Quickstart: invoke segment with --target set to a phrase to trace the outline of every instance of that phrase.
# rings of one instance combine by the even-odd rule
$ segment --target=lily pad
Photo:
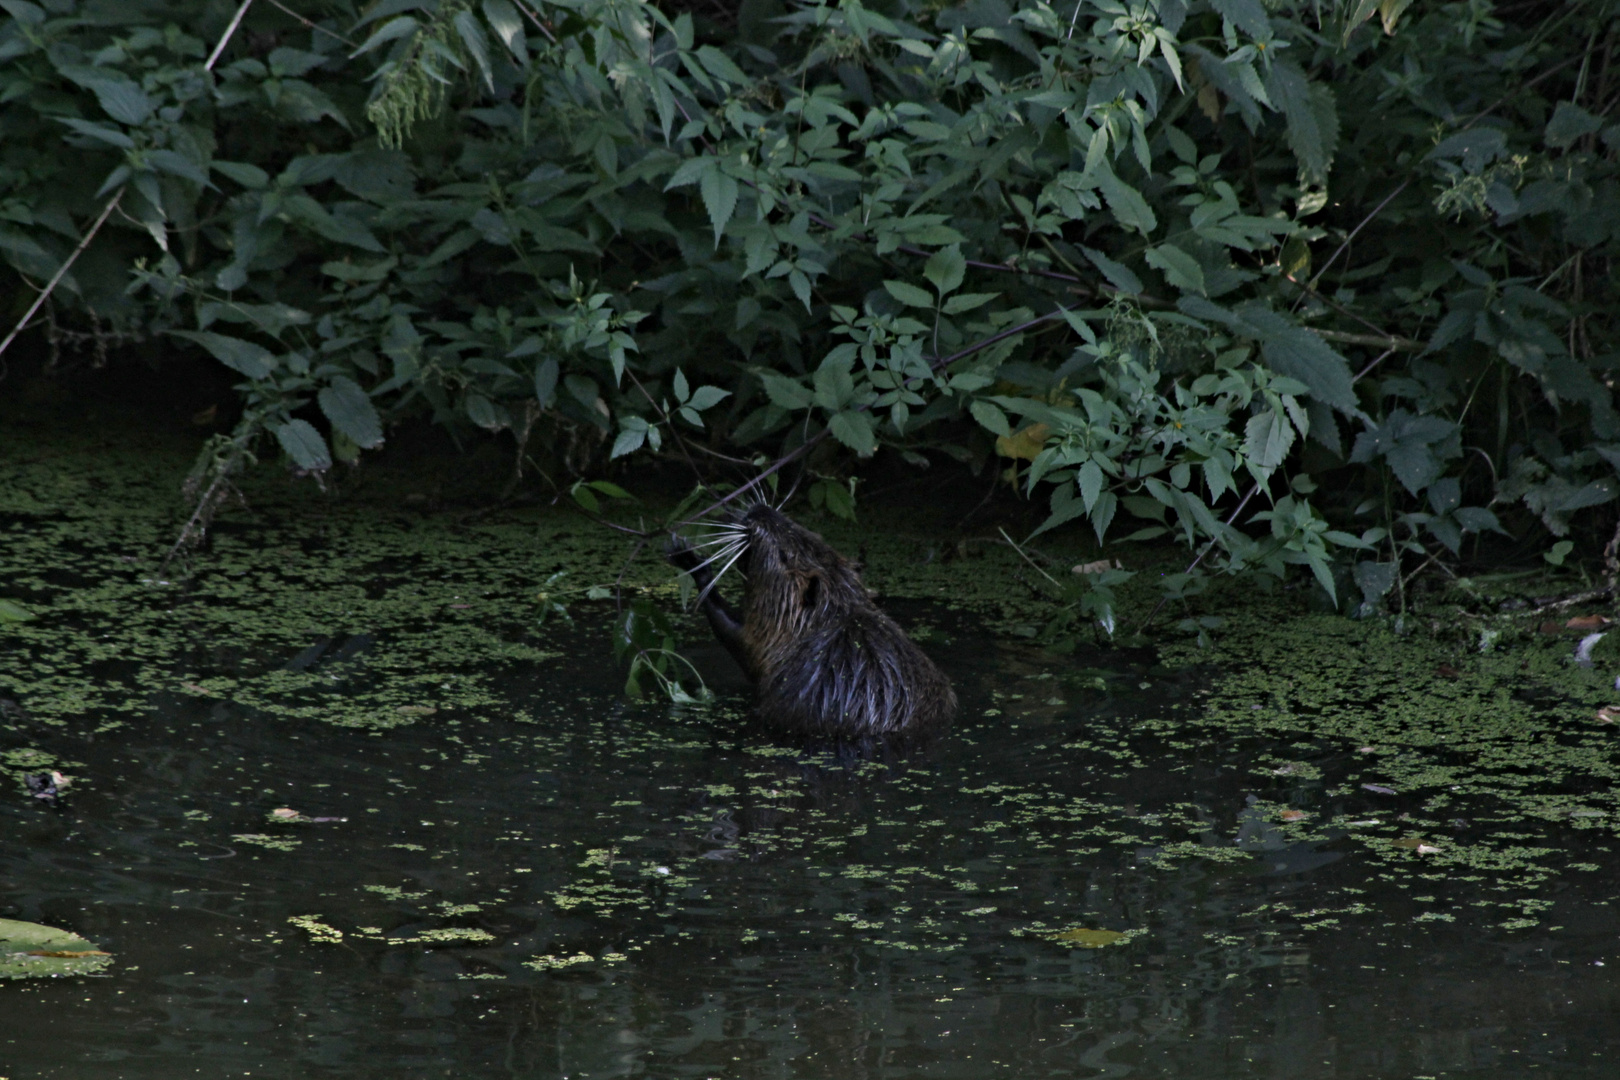
[[[111,964],[113,955],[97,948],[95,944],[66,931],[36,923],[0,919],[0,979],[15,978],[74,976],[99,973]]]
[[[1116,944],[1130,937],[1127,933],[1102,929],[1077,928],[1050,935],[1052,941],[1084,948],[1100,948]]]

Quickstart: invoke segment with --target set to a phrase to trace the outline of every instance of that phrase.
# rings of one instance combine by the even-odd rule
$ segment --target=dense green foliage
[[[237,5],[204,0],[0,0],[0,253],[36,287],[56,271],[112,199],[118,206],[51,296],[52,325],[164,336],[165,348],[202,348],[243,376],[241,424],[207,451],[196,478],[204,515],[265,433],[301,468],[317,473],[380,444],[389,421],[411,414],[514,435],[520,458],[558,487],[631,455],[672,455],[735,483],[789,455],[807,464],[815,503],[848,514],[859,460],[878,452],[1002,469],[1052,510],[1043,528],[1088,526],[1100,540],[1173,534],[1203,554],[1200,571],[1309,569],[1345,603],[1377,604],[1422,567],[1456,558],[1471,533],[1607,537],[1620,464],[1620,424],[1613,407],[1615,252],[1620,239],[1615,4],[1399,0],[1002,0],[803,3],[745,0],[732,27],[633,0],[403,0],[258,3],[228,32]]]

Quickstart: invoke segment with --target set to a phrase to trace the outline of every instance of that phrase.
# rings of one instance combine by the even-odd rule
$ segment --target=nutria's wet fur
[[[817,535],[766,504],[734,514],[722,527],[733,530],[742,546],[738,563],[746,582],[740,614],[712,586],[712,577],[695,550],[679,537],[672,538],[666,554],[674,564],[691,574],[703,598],[702,606],[718,638],[754,681],[758,694],[757,716],[765,725],[781,733],[847,743],[896,745],[921,741],[951,720],[957,701],[947,678],[893,620],[876,607],[853,565]]]

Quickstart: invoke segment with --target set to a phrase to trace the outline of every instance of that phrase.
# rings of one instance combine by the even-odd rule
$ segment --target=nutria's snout
[[[947,678],[892,619],[875,606],[855,567],[820,537],[769,505],[760,504],[726,516],[716,546],[743,569],[745,584],[741,611],[734,610],[715,590],[715,578],[692,545],[672,539],[665,551],[672,562],[692,574],[703,598],[701,604],[718,637],[754,680],[760,696],[756,715],[765,725],[786,733],[847,741],[894,743],[918,739],[949,722],[957,703]]]

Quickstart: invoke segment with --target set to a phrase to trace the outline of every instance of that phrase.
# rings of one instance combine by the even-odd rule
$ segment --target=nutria
[[[947,678],[894,621],[876,607],[853,566],[820,537],[768,505],[761,504],[733,514],[716,526],[715,553],[705,560],[685,539],[673,535],[665,552],[672,563],[690,575],[699,591],[699,603],[716,635],[754,683],[758,694],[757,716],[766,726],[785,734],[850,743],[890,745],[917,741],[946,724],[957,703]],[[718,593],[709,565],[718,562],[723,570],[737,561],[746,580],[741,614]]]

